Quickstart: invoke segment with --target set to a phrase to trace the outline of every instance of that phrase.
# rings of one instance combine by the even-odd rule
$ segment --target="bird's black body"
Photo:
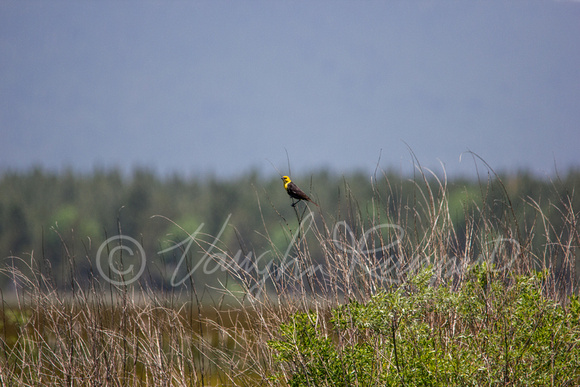
[[[290,197],[295,198],[295,199],[311,201],[311,200],[303,191],[299,189],[297,185],[292,182],[290,182],[287,186],[286,190]]]

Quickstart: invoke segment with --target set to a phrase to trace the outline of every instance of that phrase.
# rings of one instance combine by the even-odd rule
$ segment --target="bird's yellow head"
[[[280,179],[282,179],[284,183],[284,187],[286,188],[287,186],[291,181],[291,180],[288,176],[284,176]]]

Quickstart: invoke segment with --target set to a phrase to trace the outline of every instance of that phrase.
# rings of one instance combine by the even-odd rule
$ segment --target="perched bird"
[[[292,203],[292,206],[295,206],[299,201],[304,200],[309,201],[318,206],[318,204],[311,199],[294,183],[291,180],[288,176],[284,176],[280,179],[282,179],[284,183],[284,187],[290,197],[294,199],[298,199],[298,201]]]

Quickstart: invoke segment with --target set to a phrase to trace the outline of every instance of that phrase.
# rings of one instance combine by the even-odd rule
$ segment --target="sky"
[[[160,174],[213,175],[226,179],[253,170],[268,174],[305,174],[325,168],[340,174],[357,170],[371,173],[377,168],[412,174],[414,160],[438,174],[473,176],[482,166],[469,152],[477,154],[498,172],[526,170],[541,176],[580,167],[580,1],[252,1],[64,1],[0,0],[0,171],[25,170],[38,166],[51,170],[71,169],[83,172],[116,167],[126,172],[142,166]]]

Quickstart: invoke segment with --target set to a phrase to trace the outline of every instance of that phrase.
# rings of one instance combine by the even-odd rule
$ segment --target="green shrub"
[[[577,297],[572,297],[566,309],[543,295],[543,272],[509,279],[495,277],[492,269],[480,264],[473,268],[457,290],[450,285],[431,286],[432,270],[428,269],[417,274],[405,284],[395,289],[378,293],[365,303],[352,301],[333,309],[325,322],[323,314],[299,313],[292,316],[289,321],[279,326],[277,339],[268,342],[283,370],[272,377],[287,381],[290,386],[411,385],[577,385],[580,381],[580,304]]]

